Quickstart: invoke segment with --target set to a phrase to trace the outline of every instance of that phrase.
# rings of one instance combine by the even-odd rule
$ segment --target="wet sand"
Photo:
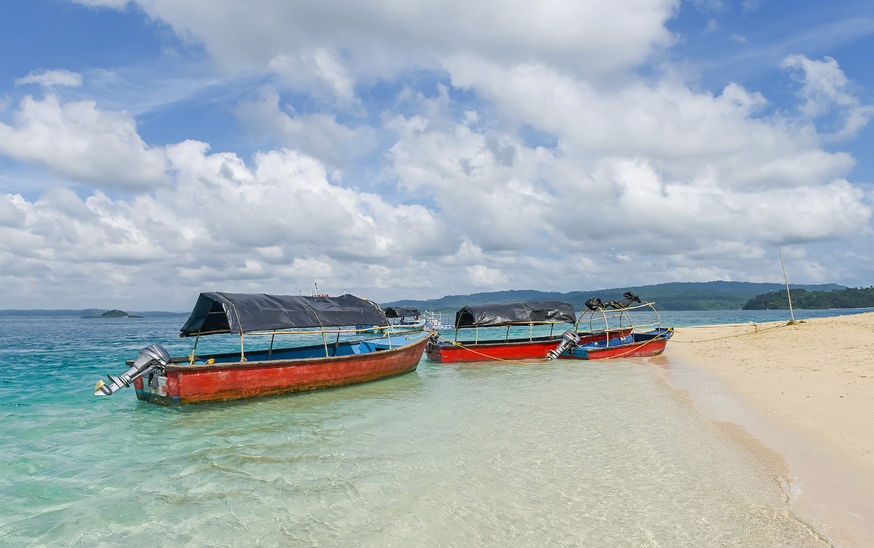
[[[787,322],[678,328],[664,356],[669,360],[668,381],[689,393],[696,405],[713,420],[740,425],[750,436],[785,459],[786,469],[776,465],[775,480],[782,483],[791,509],[838,546],[874,546],[874,312],[854,315],[810,319],[791,326]]]

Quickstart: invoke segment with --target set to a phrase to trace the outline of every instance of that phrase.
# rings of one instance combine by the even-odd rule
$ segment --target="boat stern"
[[[165,374],[156,373],[135,379],[133,383],[135,389],[136,395],[139,400],[166,406],[179,405],[182,403],[180,398],[179,391],[178,372],[172,371]]]

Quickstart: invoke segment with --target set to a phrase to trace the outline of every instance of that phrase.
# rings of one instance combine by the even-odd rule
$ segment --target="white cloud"
[[[745,13],[750,13],[754,12],[758,10],[763,0],[742,0],[742,11]]]
[[[842,125],[835,130],[831,137],[837,140],[853,136],[874,117],[874,106],[861,104],[858,98],[851,93],[851,85],[835,59],[826,56],[823,61],[812,60],[802,55],[790,55],[785,58],[782,64],[783,68],[790,70],[793,76],[802,86],[798,94],[806,101],[801,108],[803,114],[812,119],[818,118],[834,112],[838,117],[843,119]]]
[[[57,69],[55,70],[48,70],[37,72],[30,72],[27,76],[20,78],[15,81],[16,85],[33,84],[38,84],[45,87],[62,86],[78,87],[82,85],[82,75],[63,69]]]
[[[418,131],[416,120],[395,123],[395,127],[412,129],[391,148],[390,157],[402,186],[411,190],[430,192],[448,223],[471,238],[480,246],[491,251],[524,250],[540,240],[542,230],[551,230],[551,224],[541,222],[550,215],[550,197],[543,194],[540,173],[553,158],[549,152],[526,149],[515,139],[506,135],[485,135],[463,125],[440,129]]]
[[[474,286],[483,287],[498,287],[506,283],[506,278],[500,270],[486,267],[482,265],[474,265],[465,267],[470,281]]]
[[[334,166],[344,167],[352,159],[363,155],[371,151],[375,145],[375,131],[368,126],[354,128],[338,123],[335,114],[314,113],[301,115],[294,113],[290,107],[282,109],[278,92],[274,89],[264,88],[257,99],[240,103],[234,112],[244,125],[257,137],[277,140],[287,147],[302,151]]]
[[[98,186],[130,188],[149,186],[164,183],[166,162],[162,150],[148,147],[137,133],[135,121],[124,113],[101,110],[91,101],[61,103],[57,96],[50,94],[40,100],[29,96],[23,99],[14,115],[14,122],[11,126],[0,122],[0,152],[17,160],[41,165],[58,175]]]
[[[442,223],[425,207],[414,205],[390,205],[378,196],[331,184],[320,161],[293,151],[281,150],[257,154],[253,168],[231,153],[210,154],[205,143],[188,141],[167,148],[175,183],[126,199],[113,199],[99,191],[83,199],[67,189],[53,187],[32,202],[11,194],[0,201],[0,254],[28,257],[42,268],[21,273],[20,287],[83,287],[67,296],[65,302],[88,306],[87,299],[102,299],[100,291],[123,293],[123,288],[152,287],[153,295],[164,295],[161,285],[175,287],[164,299],[214,286],[232,290],[293,292],[310,287],[313,277],[327,278],[330,290],[396,285],[391,266],[406,267],[410,257],[422,257],[445,252]],[[108,287],[91,290],[83,280],[89,271],[103,277]],[[366,277],[377,266],[389,266],[389,275],[382,281]],[[13,296],[26,301],[35,294]],[[42,284],[25,281],[37,277]]]
[[[870,229],[872,197],[848,181],[854,161],[848,153],[823,149],[823,139],[850,136],[869,121],[871,110],[859,102],[836,62],[792,57],[784,65],[797,76],[805,103],[799,115],[775,108],[764,95],[732,82],[713,94],[684,84],[681,77],[637,79],[633,72],[673,39],[664,23],[678,6],[674,0],[513,3],[354,1],[307,4],[280,1],[141,0],[132,2],[151,17],[169,24],[187,43],[202,44],[226,79],[258,89],[228,87],[228,95],[247,101],[202,95],[235,115],[261,144],[261,151],[211,152],[209,143],[191,139],[158,149],[143,141],[130,111],[108,111],[105,102],[67,101],[54,94],[25,98],[0,127],[0,153],[88,186],[46,189],[36,200],[28,193],[0,195],[0,275],[9,299],[63,299],[71,306],[100,306],[107,299],[149,296],[137,306],[155,308],[189,302],[198,289],[306,293],[315,278],[328,293],[352,291],[377,300],[509,288],[573,289],[677,280],[772,279],[773,248],[783,244],[809,277],[874,268]],[[137,113],[167,107],[187,94],[169,77],[163,91],[139,95]],[[85,84],[101,78],[108,92],[137,84],[136,71],[91,71]],[[54,85],[76,78],[49,70],[18,81]],[[358,162],[378,175],[381,184],[370,186],[364,175],[343,171]],[[83,4],[127,9],[128,1],[78,0]],[[713,13],[726,8],[722,1],[700,0],[699,5]],[[817,128],[836,116],[840,123],[830,135]],[[857,255],[844,254],[834,242],[852,246]],[[355,188],[382,188],[382,196]]]
[[[866,229],[871,216],[870,200],[860,190],[842,179],[854,164],[850,155],[821,150],[815,129],[781,117],[756,118],[766,99],[733,83],[716,96],[665,82],[653,88],[642,84],[605,88],[539,64],[504,68],[477,59],[454,57],[445,62],[455,84],[475,91],[499,107],[501,119],[531,126],[557,136],[556,150],[532,149],[501,129],[483,129],[469,123],[447,124],[448,114],[434,114],[434,101],[424,101],[420,115],[392,119],[390,126],[400,135],[389,156],[403,185],[414,190],[430,189],[442,216],[485,254],[469,260],[486,268],[496,268],[507,255],[524,256],[572,254],[598,258],[591,272],[606,275],[630,257],[636,273],[659,272],[659,279],[670,279],[677,273],[720,273],[722,278],[740,278],[765,256],[765,249],[782,244],[846,238]],[[733,263],[712,250],[749,250],[733,254]],[[692,257],[710,266],[682,264]]]
[[[329,93],[338,100],[344,102],[355,102],[354,80],[350,76],[335,52],[322,48],[299,53],[295,55],[281,54],[271,59],[268,63],[269,68],[289,87],[308,89],[315,94],[321,91]]]
[[[736,84],[727,85],[720,96],[694,92],[683,86],[664,82],[654,87],[639,83],[616,89],[609,87],[601,89],[586,80],[578,79],[541,65],[524,65],[507,69],[467,58],[453,58],[445,61],[455,85],[473,89],[496,103],[502,116],[557,136],[564,156],[596,161],[617,157],[646,157],[666,178],[691,180],[715,174],[720,187],[763,187],[823,183],[847,173],[853,161],[846,153],[829,153],[818,148],[819,139],[814,128],[778,117],[756,118],[755,114],[766,101],[760,94],[748,92]]]
[[[24,220],[24,214],[16,205],[15,201],[21,200],[20,196],[4,195],[0,195],[0,227],[20,227]]]
[[[225,66],[239,68],[265,67],[279,59],[293,59],[297,66],[302,51],[345,51],[349,65],[359,75],[383,75],[402,58],[404,67],[456,51],[470,51],[501,62],[512,63],[534,58],[588,73],[623,69],[641,63],[653,50],[668,45],[672,37],[663,25],[679,4],[676,0],[640,0],[616,3],[609,0],[528,2],[489,0],[472,5],[461,0],[441,2],[410,1],[400,4],[392,0],[336,0],[307,4],[277,0],[264,0],[242,4],[233,0],[131,0],[151,16],[170,24],[180,36],[202,42],[210,53]],[[346,68],[338,71],[329,58],[327,64],[317,61],[304,63],[314,77],[341,84],[339,89],[345,89]],[[123,6],[121,2],[104,1],[100,4]],[[96,0],[74,0],[93,5]]]

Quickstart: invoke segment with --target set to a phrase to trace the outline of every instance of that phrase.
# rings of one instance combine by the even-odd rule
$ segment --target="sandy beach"
[[[839,546],[874,546],[874,372],[874,313],[810,319],[791,326],[784,322],[679,328],[664,354],[670,362],[669,382],[688,392],[697,406],[714,420],[737,424],[756,440],[785,459],[788,477],[774,479],[784,483],[790,509]]]

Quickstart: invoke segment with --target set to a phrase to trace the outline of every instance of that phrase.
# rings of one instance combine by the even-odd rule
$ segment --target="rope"
[[[624,357],[655,341],[660,340],[664,338],[664,334],[660,334],[651,339],[642,343],[635,345],[627,352],[613,356],[609,356],[602,358],[597,359],[616,359]],[[609,348],[608,346],[604,348]]]
[[[764,328],[759,328],[758,324],[753,323],[754,331],[701,340],[690,341],[674,340],[674,343],[688,344],[703,343],[726,339],[742,337],[793,325],[797,325],[798,321],[794,323],[790,322],[785,324],[779,324]],[[461,348],[467,351],[484,357],[493,360],[509,363],[529,365],[531,363],[514,360],[510,360],[490,355],[477,351],[458,342],[448,339],[437,332],[437,338],[450,344]],[[625,353],[598,359],[616,359],[624,357],[642,348],[651,343],[665,338],[664,333],[659,335],[647,341],[633,346]],[[713,328],[747,326],[751,324],[742,323],[744,324],[725,324],[709,326],[689,326],[681,329],[696,328]],[[673,329],[675,333],[678,331]]]
[[[446,338],[438,333],[437,334],[437,338],[446,342],[454,346],[456,346],[473,353],[493,360],[500,361],[507,363],[519,364],[526,365],[531,365],[531,362],[526,362],[515,360],[510,360],[494,356],[489,355],[472,349],[456,341],[451,340]]]
[[[673,342],[684,344],[692,344],[709,342],[752,335],[792,325],[798,325],[790,322],[785,324],[778,324],[774,326],[759,329],[758,324],[753,324],[755,331],[722,336],[708,339],[688,341],[676,340]],[[688,327],[705,328],[716,328],[730,326],[744,326],[749,324],[727,324],[725,325],[703,326],[690,326]]]

